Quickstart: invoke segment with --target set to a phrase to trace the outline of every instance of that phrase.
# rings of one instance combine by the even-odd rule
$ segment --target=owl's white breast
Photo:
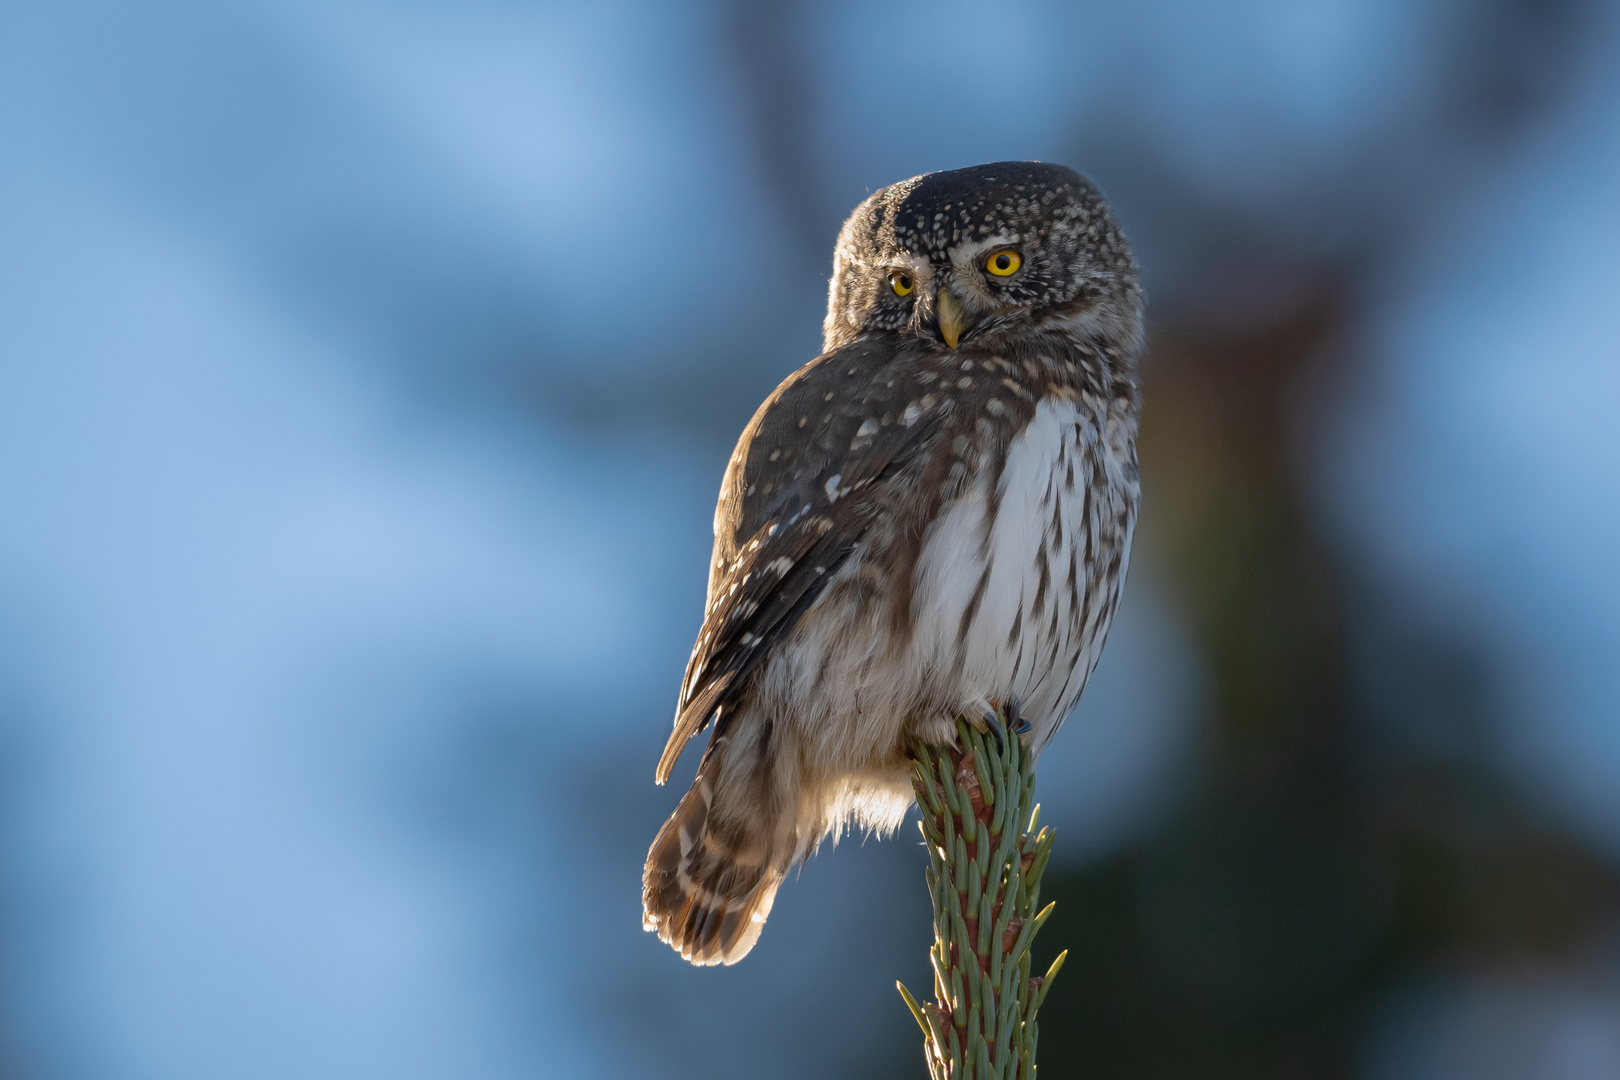
[[[1127,465],[1128,446],[1113,436],[1104,402],[1050,396],[1039,404],[1031,422],[1011,443],[1000,474],[981,467],[976,485],[945,508],[926,533],[918,565],[914,606],[916,661],[920,669],[957,678],[963,704],[1018,698],[1040,748],[1074,705],[1100,651],[1124,572],[1135,502],[1134,473]],[[1118,572],[1101,580],[1087,565],[1104,566],[1120,546]],[[1113,524],[1125,518],[1124,533]]]

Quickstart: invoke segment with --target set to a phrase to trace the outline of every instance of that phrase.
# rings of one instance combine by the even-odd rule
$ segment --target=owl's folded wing
[[[664,783],[686,743],[719,713],[723,728],[727,709],[745,689],[750,675],[797,623],[859,543],[882,506],[883,486],[913,462],[940,424],[937,411],[906,407],[923,393],[898,357],[878,343],[863,342],[820,357],[788,379],[763,405],[744,433],[729,469],[721,504],[733,503],[718,541],[706,615],[683,680],[674,729],[657,767],[656,781]]]

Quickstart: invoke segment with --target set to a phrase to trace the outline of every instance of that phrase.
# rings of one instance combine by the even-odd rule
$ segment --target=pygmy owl
[[[854,209],[837,240],[822,354],[788,377],[762,404],[738,440],[719,493],[705,617],[679,693],[676,722],[655,774],[664,783],[687,741],[712,722],[713,732],[693,784],[651,845],[644,872],[644,925],[695,964],[734,963],[752,949],[787,870],[852,822],[884,832],[899,824],[912,798],[908,745],[954,743],[955,721],[1017,702],[1037,754],[1075,704],[1098,658],[1125,578],[1139,495],[1136,449],[1143,297],[1127,242],[1097,188],[1070,168],[1035,162],[1006,162],[920,176],[879,190]]]

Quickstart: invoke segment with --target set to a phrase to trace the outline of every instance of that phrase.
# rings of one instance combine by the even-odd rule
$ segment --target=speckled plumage
[[[1138,500],[1135,445],[1142,299],[1129,249],[1100,194],[1081,176],[1061,166],[1013,161],[923,176],[878,191],[853,212],[837,240],[823,354],[782,382],[743,431],[721,487],[705,617],[680,693],[675,727],[656,774],[666,779],[686,741],[713,720],[713,734],[693,787],[653,842],[644,875],[645,925],[695,963],[733,963],[753,947],[786,870],[852,819],[883,831],[898,823],[911,799],[906,747],[911,740],[950,741],[956,715],[974,716],[1016,697],[1038,750],[1074,705],[1098,657],[1125,577]],[[1003,250],[1019,252],[1023,264],[1006,278],[989,274],[985,262]],[[890,283],[899,272],[912,288],[903,296]]]

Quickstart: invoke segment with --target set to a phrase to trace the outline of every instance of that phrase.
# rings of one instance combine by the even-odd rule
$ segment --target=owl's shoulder
[[[717,541],[750,537],[769,519],[789,519],[801,508],[832,505],[859,480],[871,480],[893,456],[922,433],[917,410],[906,411],[922,394],[927,369],[925,351],[891,333],[861,339],[817,357],[786,378],[761,405],[740,436],[726,472],[715,520]]]

